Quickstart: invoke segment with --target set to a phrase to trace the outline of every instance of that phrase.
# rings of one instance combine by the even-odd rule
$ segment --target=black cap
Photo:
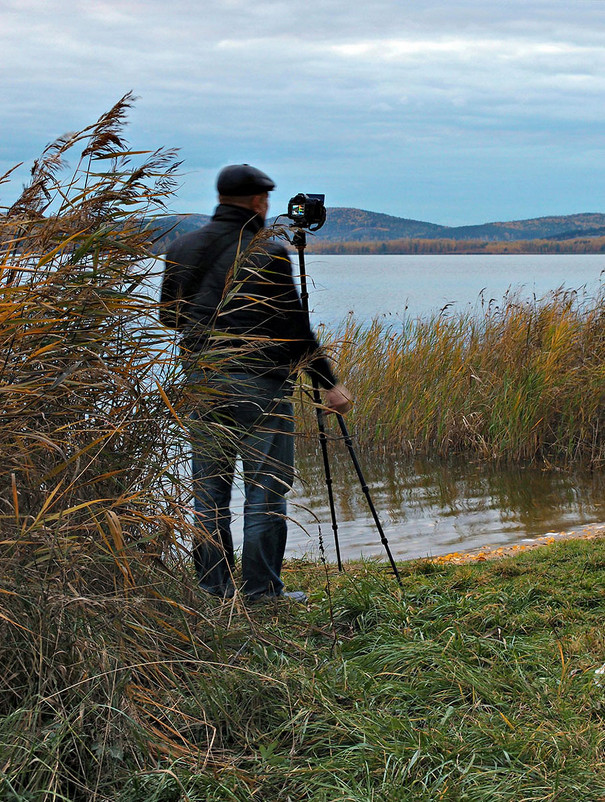
[[[236,165],[229,165],[222,169],[217,178],[217,190],[220,195],[231,196],[245,196],[259,194],[273,190],[276,184],[264,173],[258,169],[246,164],[238,164]]]

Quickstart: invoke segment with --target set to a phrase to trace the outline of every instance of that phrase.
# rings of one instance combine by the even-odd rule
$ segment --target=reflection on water
[[[432,463],[422,459],[402,460],[391,454],[381,452],[374,454],[360,453],[359,458],[386,536],[394,556],[399,559],[415,558],[489,546],[510,544],[552,532],[568,530],[583,524],[605,521],[604,479],[600,473],[547,471],[529,467],[494,467],[465,461]],[[287,555],[292,556],[318,556],[321,533],[328,558],[334,561],[335,553],[323,465],[318,444],[301,441],[298,445],[297,465],[300,476],[290,497],[290,531]],[[347,450],[341,442],[332,442],[330,446],[330,465],[333,477],[340,546],[343,559],[355,559],[361,556],[385,558],[385,553]]]

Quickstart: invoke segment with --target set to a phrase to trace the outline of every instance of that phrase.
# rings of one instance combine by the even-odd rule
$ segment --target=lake
[[[593,294],[600,285],[605,264],[605,255],[375,255],[310,255],[305,258],[309,285],[309,302],[312,320],[316,326],[322,323],[332,326],[342,321],[350,311],[362,322],[377,316],[388,318],[395,324],[405,316],[416,317],[438,312],[446,306],[453,312],[480,310],[481,300],[487,304],[492,298],[498,304],[509,290],[518,290],[525,297],[541,296],[562,286],[571,289],[584,289]],[[296,269],[298,265],[296,256],[294,262]]]
[[[505,469],[464,461],[445,464],[426,460],[405,461],[398,454],[371,453],[360,456],[373,499],[394,556],[402,560],[490,546],[507,545],[591,523],[605,521],[605,484],[600,474],[581,472],[569,473],[520,467]],[[447,313],[481,310],[481,303],[500,303],[507,292],[513,290],[525,298],[540,297],[560,287],[593,295],[600,289],[605,262],[605,255],[432,255],[322,256],[307,254],[306,260],[313,325],[336,326],[351,312],[360,323],[381,315],[396,325],[406,316],[414,318],[441,311],[448,304]],[[287,554],[291,556],[317,556],[321,536],[330,560],[335,556],[322,463],[315,445],[299,448],[298,467],[301,473],[290,496],[290,531]],[[342,558],[353,559],[363,556],[384,559],[385,553],[350,460],[339,444],[332,444],[332,465]],[[234,498],[234,537],[241,544],[241,487]]]

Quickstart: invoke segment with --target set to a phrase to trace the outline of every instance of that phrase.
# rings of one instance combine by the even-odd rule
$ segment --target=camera
[[[321,194],[308,194],[300,193],[289,200],[287,215],[297,227],[307,228],[311,231],[315,231],[322,227],[326,220],[325,195]]]

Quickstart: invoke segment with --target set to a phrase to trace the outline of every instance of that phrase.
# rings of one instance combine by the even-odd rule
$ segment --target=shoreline
[[[485,546],[465,551],[456,551],[434,556],[415,557],[406,559],[394,559],[398,566],[418,564],[457,565],[486,562],[516,556],[520,554],[567,540],[593,540],[605,538],[605,523],[584,524],[571,530],[552,532],[533,538],[528,538],[521,542],[503,546]],[[314,559],[304,556],[300,557],[287,557],[284,561],[283,574],[303,569],[319,568],[323,570],[327,568],[330,573],[337,571],[336,561],[327,561],[324,567],[320,558]],[[388,561],[381,559],[368,558],[367,562],[384,565],[388,569]],[[342,560],[346,566],[360,565],[359,559]]]
[[[605,537],[605,523],[595,524],[585,524],[572,530],[557,532],[550,532],[536,538],[528,539],[524,542],[517,543],[506,546],[483,547],[465,552],[453,552],[433,557],[426,557],[423,561],[439,564],[461,564],[499,559],[516,555],[534,549],[550,545],[554,543],[572,539],[579,539],[590,540]]]

